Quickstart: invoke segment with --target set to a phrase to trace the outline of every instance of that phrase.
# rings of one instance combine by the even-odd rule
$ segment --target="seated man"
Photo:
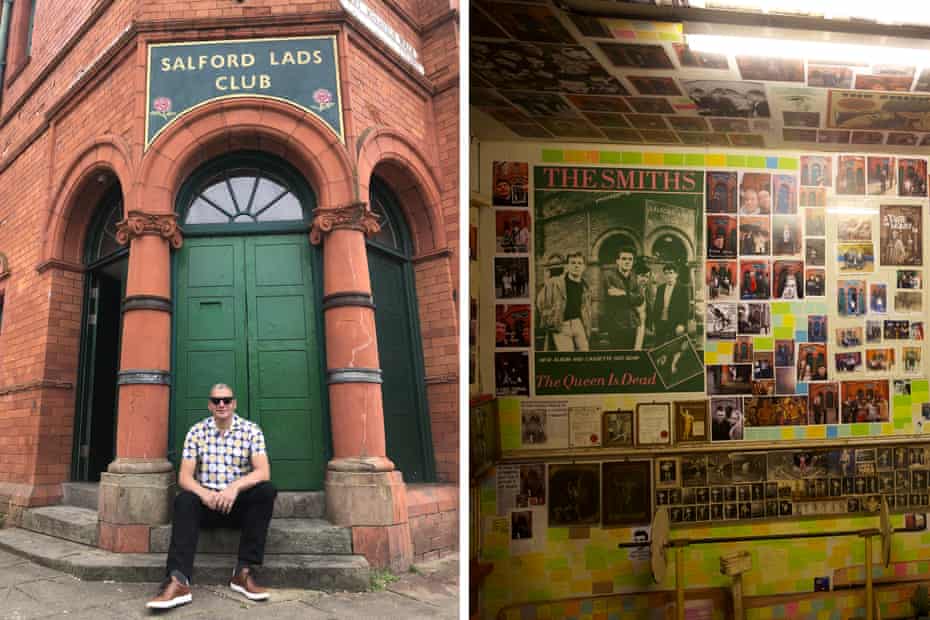
[[[179,474],[179,485],[182,490],[175,499],[172,532],[167,561],[166,577],[159,595],[146,604],[150,609],[168,609],[192,601],[190,583],[200,527],[225,527],[241,529],[238,561],[229,587],[251,600],[266,600],[269,592],[256,584],[252,567],[262,564],[267,533],[277,492],[270,480],[270,467],[263,433],[259,426],[236,415],[236,401],[231,388],[224,384],[216,384],[211,388],[208,408],[212,415],[194,425],[185,438]]]

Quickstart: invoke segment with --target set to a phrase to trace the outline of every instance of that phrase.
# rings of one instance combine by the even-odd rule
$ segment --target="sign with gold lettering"
[[[334,36],[314,36],[310,37],[184,43],[154,44],[149,46],[147,92],[146,149],[162,131],[190,110],[214,100],[236,97],[260,97],[285,101],[315,115],[330,127],[340,140],[344,140],[336,41]]]

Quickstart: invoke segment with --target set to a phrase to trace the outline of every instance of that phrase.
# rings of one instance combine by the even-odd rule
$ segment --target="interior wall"
[[[600,523],[556,527],[549,523],[551,488],[546,491],[545,504],[520,506],[520,464],[575,464],[648,460],[655,492],[657,459],[680,452],[675,433],[666,446],[613,451],[579,441],[581,425],[538,445],[528,443],[521,411],[566,409],[581,420],[612,410],[635,410],[640,403],[667,402],[674,417],[674,402],[708,399],[706,388],[683,392],[659,383],[638,393],[619,393],[627,388],[589,389],[576,383],[540,396],[534,365],[540,354],[537,337],[531,334],[528,346],[498,347],[495,304],[514,303],[530,305],[534,329],[538,327],[537,300],[546,256],[536,255],[548,243],[537,235],[537,226],[543,226],[534,175],[535,166],[607,168],[739,173],[785,175],[794,178],[796,191],[801,189],[801,156],[825,154],[808,151],[753,151],[730,149],[646,148],[614,145],[482,141],[472,200],[493,204],[493,162],[528,162],[529,177],[528,210],[532,242],[526,253],[501,253],[496,247],[495,208],[478,209],[479,234],[478,349],[482,392],[498,392],[503,462],[481,487],[481,560],[495,564],[482,592],[483,616],[492,619],[502,607],[519,602],[674,588],[672,563],[667,576],[659,585],[652,581],[648,550],[617,548],[648,527],[649,517],[634,524],[605,527]],[[824,296],[764,301],[771,311],[770,332],[752,336],[755,352],[772,354],[777,340],[794,340],[796,357],[809,335],[809,316],[827,317],[826,357],[828,381],[888,381],[887,414],[882,421],[843,422],[839,410],[835,423],[744,427],[744,439],[725,442],[726,451],[836,449],[849,445],[863,448],[919,442],[928,395],[926,341],[907,337],[851,347],[838,347],[837,327],[864,327],[866,320],[923,322],[926,284],[919,291],[921,310],[908,313],[893,305],[899,270],[915,270],[925,277],[924,250],[920,266],[883,266],[881,217],[897,213],[881,206],[917,206],[922,216],[920,243],[927,248],[927,196],[837,194],[835,181],[825,195],[824,213],[825,285]],[[686,587],[728,586],[730,578],[720,575],[719,556],[742,549],[751,552],[753,569],[743,577],[746,596],[813,591],[815,579],[834,576],[834,571],[864,562],[864,546],[861,538],[851,536],[805,540],[692,546],[685,553]],[[794,501],[795,510],[811,511],[789,517],[673,524],[671,538],[842,530],[877,527],[878,515],[864,511],[840,516],[827,501]],[[840,314],[836,282],[851,280],[887,284],[884,312],[870,308],[865,315]],[[838,226],[854,216],[870,220],[874,263],[867,273],[854,255],[838,254]],[[526,255],[529,266],[529,289],[525,297],[502,300],[495,288],[495,259]],[[525,351],[529,359],[528,390],[518,396],[495,380],[495,353]],[[705,339],[707,323],[693,331],[705,366],[732,364],[738,352],[735,339]],[[930,560],[930,534],[924,531],[895,535],[892,562]],[[701,212],[703,238],[697,256],[701,266],[694,308],[706,313],[707,214]],[[890,370],[867,370],[865,351],[874,348],[894,349],[896,365]],[[514,512],[532,512],[532,536],[526,540],[515,536]],[[861,368],[837,372],[835,353],[862,352]],[[918,372],[903,369],[904,347],[919,347],[921,362]],[[902,527],[907,513],[925,513],[922,497],[916,506],[893,511],[892,525]],[[806,397],[817,377],[808,376],[789,393]],[[900,393],[896,394],[894,380],[906,381],[909,394]],[[596,224],[588,219],[587,239],[597,238]],[[607,364],[620,370],[625,362],[615,356]],[[803,232],[806,206],[796,209]],[[708,440],[704,447],[720,449],[722,443]],[[841,154],[832,156],[834,178]],[[650,518],[656,508],[654,494],[649,501]],[[880,156],[884,153],[855,152],[849,155]],[[805,259],[803,239],[796,259]],[[840,271],[840,263],[849,261],[850,270]],[[566,243],[563,254],[575,250]],[[798,375],[796,358],[791,374]],[[572,369],[571,359],[562,367]]]

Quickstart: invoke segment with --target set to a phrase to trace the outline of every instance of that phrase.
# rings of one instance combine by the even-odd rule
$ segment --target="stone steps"
[[[348,555],[352,553],[352,542],[350,529],[336,526],[322,519],[291,519],[272,519],[269,529],[266,544],[266,554],[329,554]],[[200,535],[197,548],[199,553],[237,554],[240,531],[224,529],[208,530],[202,529]],[[158,553],[167,553],[170,542],[171,525],[153,527],[150,537],[150,551]]]
[[[279,519],[295,518],[300,519],[322,519],[325,514],[325,493],[321,491],[311,492],[278,492],[273,517]],[[70,482],[62,484],[63,494],[62,504],[98,511],[99,483],[86,483]]]
[[[29,509],[24,511],[20,525],[23,529],[95,547],[98,543],[98,515],[96,509],[92,510],[75,506],[57,505]]]
[[[12,553],[53,569],[69,573],[81,579],[91,581],[146,582],[160,582],[165,575],[165,555],[161,553],[133,554],[116,554],[93,547],[18,528],[0,530],[0,550]],[[364,591],[370,587],[370,566],[363,556],[353,555],[305,554],[266,554],[265,563],[259,570],[262,584],[277,588],[295,588],[331,591]],[[199,584],[223,584],[228,582],[235,564],[236,555],[205,554],[196,558],[194,581]]]
[[[63,496],[61,504],[69,505],[96,511],[98,508],[99,484],[88,482],[70,482],[62,484]]]

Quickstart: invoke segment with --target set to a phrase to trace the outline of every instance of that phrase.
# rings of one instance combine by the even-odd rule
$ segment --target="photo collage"
[[[930,447],[910,445],[906,446],[870,446],[813,450],[784,450],[765,452],[741,452],[680,455],[655,458],[655,507],[667,507],[671,523],[789,518],[797,516],[878,513],[884,498],[892,511],[926,511],[930,505],[930,490],[928,486]]]
[[[529,170],[526,162],[494,162],[492,204],[494,208],[495,241],[494,258],[495,316],[496,321],[494,367],[496,394],[500,396],[529,396],[529,348],[531,344],[531,314],[529,270],[529,256],[531,241],[531,217],[529,208]]]
[[[883,156],[817,154],[800,156],[800,172],[710,171],[706,173],[706,221],[708,240],[705,273],[706,295],[706,380],[712,441],[743,439],[743,430],[757,427],[891,422],[891,382],[898,377],[916,377],[923,372],[923,219],[927,189],[917,179],[926,169],[926,160]]]

